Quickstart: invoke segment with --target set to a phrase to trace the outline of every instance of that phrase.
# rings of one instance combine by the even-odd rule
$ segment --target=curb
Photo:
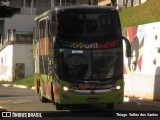
[[[129,102],[131,102],[135,103],[139,105],[146,105],[149,106],[147,105],[160,108],[160,102],[158,101],[148,100],[137,98],[129,98]]]
[[[4,107],[0,106],[0,112],[6,112],[7,111]]]
[[[10,85],[12,84],[1,84],[1,86],[8,87],[12,86]]]
[[[30,89],[35,90],[35,87],[34,86],[30,88],[30,87],[24,85],[20,85],[10,84],[0,84],[1,86],[6,87],[13,87],[25,89]]]
[[[17,85],[13,84],[12,86],[17,88],[28,89],[28,87],[23,85]]]

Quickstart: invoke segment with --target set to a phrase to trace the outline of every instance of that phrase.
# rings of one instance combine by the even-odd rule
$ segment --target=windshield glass
[[[63,79],[74,80],[98,80],[110,78],[115,76],[116,75],[121,75],[123,72],[122,65],[121,67],[122,61],[120,57],[121,56],[119,52],[114,51],[112,52],[106,49],[107,50],[80,50],[68,49],[64,49],[62,50],[61,51],[61,63],[60,61],[61,67],[61,77],[62,75]]]
[[[62,37],[67,36],[69,37],[78,36],[113,36],[115,35],[117,31],[115,23],[117,24],[116,21],[116,17],[114,17],[114,15],[110,13],[88,13],[90,14],[84,13],[86,14],[77,13],[75,14],[71,13],[69,14],[62,14],[58,16],[58,20],[59,24],[58,29],[58,36]]]

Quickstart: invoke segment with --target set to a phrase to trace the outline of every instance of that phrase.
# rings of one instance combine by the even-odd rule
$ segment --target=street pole
[[[93,0],[91,0],[91,5],[93,5]]]
[[[55,4],[54,6],[54,0],[51,0],[51,8],[54,8]]]
[[[62,0],[60,0],[60,7],[62,4]]]
[[[31,15],[33,15],[33,8],[34,0],[32,0],[31,3]]]

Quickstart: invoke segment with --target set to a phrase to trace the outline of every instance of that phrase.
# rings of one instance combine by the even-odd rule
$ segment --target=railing
[[[7,35],[3,36],[0,37],[0,52],[7,44],[16,43],[32,43],[33,37],[33,35],[29,34],[17,34],[15,29],[11,30],[8,30],[8,31]]]

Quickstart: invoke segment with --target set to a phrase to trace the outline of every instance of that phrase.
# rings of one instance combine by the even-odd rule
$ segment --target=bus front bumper
[[[122,103],[123,101],[124,89],[122,88],[118,90],[107,90],[109,89],[105,90],[77,90],[69,91],[65,91],[61,89],[60,89],[58,94],[59,98],[57,102],[60,104],[99,104],[116,103]]]

